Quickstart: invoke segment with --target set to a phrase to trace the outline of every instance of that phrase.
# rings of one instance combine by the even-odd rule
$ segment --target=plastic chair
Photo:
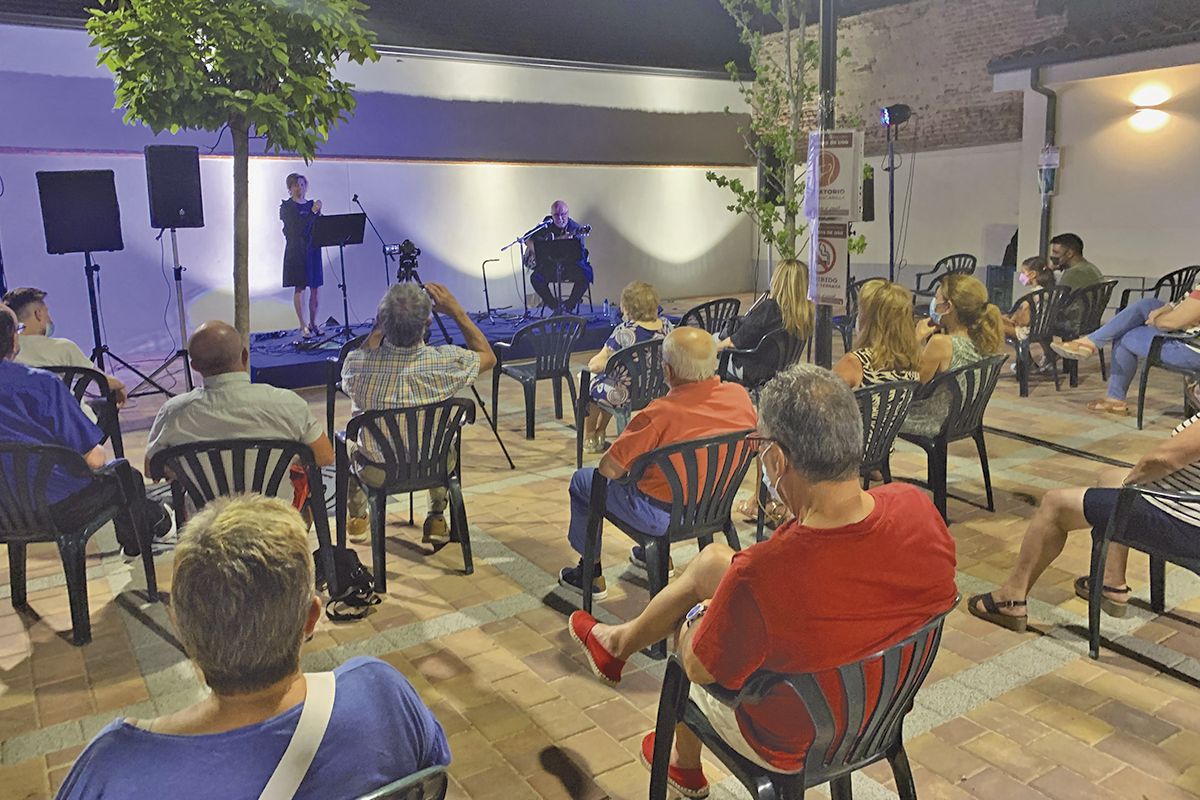
[[[741,384],[754,396],[776,374],[808,357],[811,347],[811,339],[800,339],[782,327],[766,334],[754,348],[741,349],[729,348],[718,351],[719,361],[718,373],[726,380]],[[729,370],[730,360],[736,356],[741,357],[744,364],[755,372],[761,373],[761,378],[731,377]]]
[[[199,510],[215,498],[247,493],[257,493],[274,497],[284,491],[284,499],[290,500],[290,467],[294,461],[305,471],[309,488],[307,507],[311,515],[331,596],[339,593],[321,471],[308,444],[290,440],[228,439],[196,442],[169,447],[154,454],[149,461],[150,478],[171,481],[173,507],[177,529],[183,529],[187,515],[186,498]]]
[[[935,295],[937,287],[946,276],[954,274],[973,274],[976,268],[977,260],[975,256],[965,253],[960,253],[947,256],[939,260],[930,271],[916,274],[916,285],[913,293],[915,297],[923,297],[927,300]],[[929,281],[923,285],[923,278]]]
[[[534,439],[535,433],[536,387],[540,380],[553,380],[553,393],[556,419],[563,419],[562,386],[564,378],[571,393],[573,407],[578,403],[571,373],[570,359],[572,351],[586,327],[586,319],[576,316],[559,316],[549,318],[523,326],[516,331],[510,343],[498,342],[493,347],[497,361],[492,373],[492,426],[494,431],[499,417],[498,406],[499,384],[502,373],[519,381],[524,391],[526,419],[526,439]],[[533,362],[518,364],[504,363],[505,356],[524,344],[533,351]]]
[[[1132,295],[1136,294],[1144,296],[1151,295],[1167,302],[1178,302],[1191,291],[1200,280],[1200,265],[1192,265],[1175,270],[1164,275],[1158,279],[1152,287],[1140,289],[1128,288],[1122,291],[1120,304],[1118,310],[1123,310],[1129,303]]]
[[[471,400],[452,398],[440,403],[415,407],[369,411],[350,419],[345,432],[337,433],[336,525],[339,546],[345,546],[348,488],[352,473],[364,490],[369,501],[373,568],[376,593],[386,593],[386,504],[388,496],[444,487],[448,490],[450,515],[450,541],[461,544],[465,575],[474,573],[467,515],[461,489],[462,458],[457,458],[453,470],[447,465],[453,447],[461,454],[461,430],[463,425],[475,423],[476,408]],[[384,472],[383,480],[377,487],[359,479],[359,464],[351,461],[347,441],[365,441],[380,453],[380,459],[372,457],[370,463]]]
[[[62,379],[78,402],[83,403],[91,396],[96,397],[96,402],[88,402],[96,413],[97,424],[101,429],[107,441],[111,441],[115,458],[124,458],[123,440],[120,427],[116,394],[111,391],[107,378],[104,374],[94,369],[77,367],[39,367],[46,371],[54,373]]]
[[[883,383],[858,389],[854,392],[863,420],[863,454],[860,473],[864,489],[869,488],[871,472],[876,471],[881,472],[885,483],[891,483],[890,457],[894,442],[910,406],[920,387],[919,383],[912,381],[898,381]]]
[[[634,529],[624,521],[607,514],[607,489],[610,481],[597,470],[592,481],[583,564],[583,608],[590,613],[592,609],[592,589],[603,523],[607,520],[645,549],[651,598],[666,586],[670,560],[670,542],[698,539],[701,549],[711,543],[715,532],[723,532],[730,547],[738,551],[740,545],[731,517],[732,504],[754,456],[754,447],[747,437],[753,430],[741,430],[707,438],[683,442],[656,449],[637,458],[625,475],[610,482],[634,486],[651,468],[661,471],[670,487],[672,497],[669,522],[664,536],[655,536]],[[650,653],[658,658],[666,657],[665,640],[650,647]]]
[[[335,437],[334,422],[334,416],[336,400],[339,393],[347,396],[341,381],[342,369],[348,355],[355,350],[359,349],[368,337],[368,335],[360,335],[344,343],[336,356],[327,358],[326,402],[327,435],[331,442]]]
[[[1200,348],[1200,336],[1192,336],[1182,333],[1164,333],[1154,337],[1143,366],[1139,383],[1137,426],[1139,430],[1143,428],[1145,401],[1150,368],[1158,368],[1196,380],[1200,378],[1200,371],[1192,370],[1167,363],[1162,360],[1162,349],[1169,341],[1178,341]],[[1188,408],[1190,401],[1185,380],[1184,391],[1184,409]]]
[[[1150,590],[1152,610],[1159,615],[1165,611],[1165,563],[1169,561],[1200,575],[1200,542],[1196,542],[1192,550],[1188,552],[1147,547],[1143,542],[1129,542],[1123,535],[1128,528],[1128,520],[1134,503],[1138,496],[1176,502],[1190,507],[1191,513],[1200,514],[1200,486],[1193,492],[1183,493],[1162,491],[1142,486],[1127,486],[1121,489],[1115,509],[1106,526],[1101,531],[1093,527],[1091,566],[1089,576],[1089,656],[1098,659],[1100,642],[1100,617],[1104,570],[1109,543],[1115,541],[1147,554],[1150,558]]]
[[[125,459],[116,459],[95,472],[89,468],[82,455],[61,446],[2,442],[0,446],[0,543],[7,543],[12,604],[15,609],[27,608],[26,579],[26,546],[33,542],[56,542],[62,560],[67,586],[75,646],[91,642],[85,552],[88,539],[102,527],[122,513],[130,513],[139,544],[149,597],[152,602],[158,599],[150,531],[143,530],[139,513],[131,513],[131,503],[137,497],[136,484],[140,479]],[[47,492],[51,482],[64,477],[90,480],[90,485],[71,496],[78,499],[94,491],[99,498],[89,517],[65,528],[55,517]]]
[[[711,334],[719,334],[723,332],[727,324],[736,319],[740,311],[741,301],[735,298],[721,298],[702,303],[686,311],[680,321],[679,326],[697,327],[705,330]]]
[[[620,408],[615,408],[603,403],[598,404],[603,408],[613,413],[617,420],[618,433],[623,430],[632,414],[646,407],[653,400],[666,394],[668,390],[663,370],[662,355],[662,339],[651,339],[620,350],[610,356],[603,373],[608,376],[621,375],[623,387],[626,378],[629,403]],[[576,408],[576,466],[581,469],[583,457],[584,422],[591,401],[590,392],[591,372],[586,368],[580,371]]]
[[[1016,355],[1016,374],[1019,384],[1019,393],[1022,398],[1029,396],[1029,373],[1035,367],[1030,347],[1034,343],[1039,344],[1050,363],[1056,391],[1060,390],[1058,358],[1049,346],[1057,331],[1062,312],[1072,293],[1068,287],[1056,287],[1049,289],[1044,288],[1030,292],[1017,300],[1010,311],[1010,316],[1017,314],[1022,307],[1028,309],[1029,319],[1028,326],[1029,332],[1026,339],[1013,339]]]
[[[829,782],[832,800],[851,800],[851,774],[885,758],[892,767],[897,793],[902,800],[917,800],[916,790],[903,742],[903,722],[935,659],[948,609],[900,642],[866,659],[836,668],[842,696],[833,698],[822,689],[819,673],[780,674],[762,671],[752,674],[737,693],[716,685],[700,687],[731,708],[768,701],[772,692],[783,685],[797,694],[814,726],[814,738],[807,751],[803,771],[793,774],[769,771],[738,754],[719,735],[688,694],[691,686],[680,660],[673,654],[668,663],[658,707],[649,794],[650,800],[667,799],[667,772],[676,723],[685,724],[755,799],[766,800],[803,800],[806,789]],[[869,677],[867,666],[877,663],[879,678]],[[873,706],[868,706],[868,694],[878,696]],[[839,720],[837,707],[845,708]]]
[[[949,394],[949,411],[938,433],[929,437],[901,432],[900,438],[921,447],[926,452],[928,463],[928,484],[934,496],[935,505],[947,522],[947,450],[949,443],[968,438],[974,439],[978,451],[987,498],[987,509],[994,512],[994,501],[983,428],[983,417],[988,403],[997,383],[1002,366],[1007,360],[1007,355],[998,355],[950,371],[937,377],[927,385],[918,400],[925,399],[944,388]]]
[[[1079,309],[1074,315],[1067,311],[1067,316],[1077,316],[1079,320],[1078,326],[1069,331],[1058,331],[1066,339],[1073,339],[1090,334],[1101,326],[1104,313],[1111,299],[1112,294],[1118,284],[1118,280],[1109,280],[1087,287],[1073,291],[1065,301],[1067,309]],[[1078,386],[1078,360],[1068,359],[1064,361],[1070,378],[1070,386],[1074,387]],[[1102,378],[1107,382],[1108,372],[1103,348],[1099,348],[1098,354]]]
[[[433,766],[425,769],[394,782],[366,795],[361,796],[357,800],[441,800],[446,796],[448,789],[447,769],[443,766]]]

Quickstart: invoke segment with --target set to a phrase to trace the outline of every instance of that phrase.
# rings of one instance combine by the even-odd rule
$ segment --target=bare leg
[[[295,288],[293,296],[293,303],[295,312],[298,320],[299,326],[302,330],[306,327],[303,314],[303,288]]]
[[[317,319],[319,304],[319,289],[316,287],[310,287],[309,292],[308,305],[309,311],[310,327],[315,328],[319,325]]]
[[[1086,490],[1081,488],[1051,490],[1045,495],[1024,536],[1016,565],[1002,586],[991,594],[998,601],[1024,601],[1030,588],[1064,548],[1069,531],[1088,527],[1088,523],[1083,514],[1083,496]],[[1002,612],[1017,615],[1024,613],[1023,609],[1003,608]]]
[[[712,598],[731,561],[734,551],[724,544],[715,543],[704,548],[696,558],[688,564],[682,575],[653,597],[642,613],[629,622],[614,626],[598,624],[592,629],[592,634],[606,650],[619,659],[626,659],[634,653],[673,634],[688,611],[699,602]]]
[[[686,725],[678,724],[676,727],[672,754],[670,763],[677,768],[686,769],[697,769],[701,767],[701,742]]]
[[[609,413],[597,407],[597,419],[595,425],[595,437],[602,439],[605,437],[607,428],[612,417]]]

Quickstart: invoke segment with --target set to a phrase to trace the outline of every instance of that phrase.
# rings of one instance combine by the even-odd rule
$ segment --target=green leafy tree
[[[189,129],[231,132],[234,155],[234,324],[244,337],[249,335],[248,226],[248,169],[250,136],[264,139],[266,152],[294,152],[310,162],[328,135],[356,106],[351,84],[333,77],[341,59],[359,63],[379,59],[361,12],[367,7],[358,0],[101,0],[101,7],[92,11],[86,27],[99,51],[99,63],[114,73],[116,107],[125,109],[126,124],[144,123],[155,132]]]

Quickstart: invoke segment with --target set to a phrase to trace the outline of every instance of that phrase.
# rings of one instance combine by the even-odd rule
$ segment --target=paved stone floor
[[[390,508],[387,597],[367,621],[337,624],[324,620],[305,650],[304,667],[322,670],[360,653],[381,656],[406,674],[444,725],[453,751],[451,798],[633,798],[645,796],[648,773],[637,761],[638,742],[653,723],[663,665],[638,655],[618,691],[592,678],[565,630],[565,615],[577,602],[556,586],[555,572],[574,558],[565,541],[566,485],[573,466],[573,430],[553,418],[548,390],[539,397],[537,439],[523,440],[523,414],[515,382],[504,379],[499,428],[519,468],[509,471],[483,419],[464,438],[465,483],[477,563],[474,576],[461,575],[461,554],[453,546],[433,554],[420,545],[419,529],[407,526],[407,502],[397,497]],[[1147,604],[1146,557],[1132,556],[1130,581],[1138,597],[1128,619],[1102,621],[1107,645],[1099,662],[1085,657],[1086,604],[1072,596],[1071,581],[1087,568],[1087,536],[1081,532],[1031,596],[1031,631],[1022,636],[979,622],[959,608],[949,618],[939,657],[906,725],[907,746],[922,799],[1125,798],[1171,800],[1200,796],[1200,579],[1177,568],[1168,569],[1168,613],[1154,616]],[[101,531],[89,547],[89,590],[95,642],[80,649],[68,644],[70,625],[60,563],[53,545],[30,546],[30,613],[11,610],[6,562],[0,572],[0,792],[7,799],[50,797],[87,739],[114,716],[155,716],[191,703],[201,690],[170,629],[163,605],[145,603],[140,568],[121,559],[110,531]],[[1102,464],[992,432],[987,438],[996,490],[995,514],[955,498],[950,503],[962,595],[989,589],[1004,577],[1037,498],[1049,487],[1090,484]],[[1130,462],[1168,432],[1180,413],[1177,378],[1159,372],[1152,384],[1147,431],[1138,432],[1132,420],[1090,415],[1082,405],[1103,391],[1096,365],[1088,365],[1079,388],[1056,393],[1047,380],[1035,383],[1031,398],[1021,399],[1007,372],[988,412],[987,425]],[[612,534],[603,545],[610,597],[597,606],[605,619],[627,619],[645,605],[646,585],[627,564],[627,542]],[[971,502],[983,498],[979,468],[970,441],[952,447],[951,492]],[[158,402],[143,398],[125,414],[128,456],[140,465],[146,428]],[[857,798],[894,798],[889,770],[878,764],[855,778]],[[899,477],[922,477],[925,463],[919,451],[900,443],[893,468]],[[717,766],[708,766],[716,798],[746,796]],[[171,553],[157,558],[160,586],[170,590]],[[674,550],[677,564],[692,558],[694,546]],[[305,392],[319,417],[321,391]],[[740,527],[745,544],[753,540],[749,526]]]

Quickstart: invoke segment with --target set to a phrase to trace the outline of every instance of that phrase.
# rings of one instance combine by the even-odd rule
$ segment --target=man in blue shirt
[[[116,474],[106,468],[106,455],[100,444],[104,434],[87,417],[63,381],[53,374],[17,363],[15,359],[20,347],[18,335],[22,327],[14,313],[6,305],[0,304],[0,441],[63,446],[81,454],[89,467],[96,472],[93,478],[70,475],[56,469],[47,488],[52,513],[63,527],[88,518],[123,493]],[[131,513],[141,514],[147,532],[164,533],[170,526],[161,505],[145,500],[143,484],[135,471],[135,486],[124,487],[124,493],[134,493],[126,510],[113,519],[117,538],[127,556],[139,555],[140,547]]]

